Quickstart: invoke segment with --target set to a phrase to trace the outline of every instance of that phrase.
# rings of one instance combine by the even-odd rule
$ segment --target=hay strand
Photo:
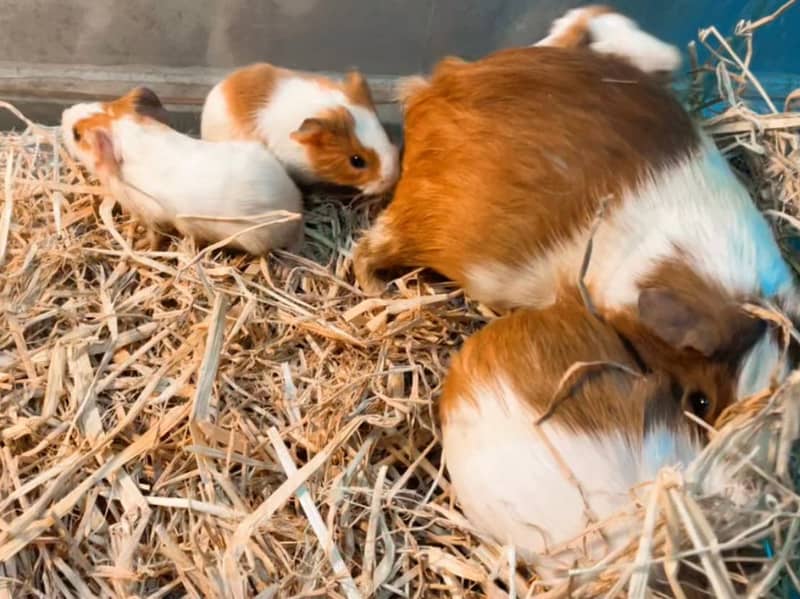
[[[800,376],[742,403],[720,420],[703,455],[684,473],[664,472],[654,483],[633,491],[629,514],[640,526],[636,540],[597,563],[579,554],[567,581],[549,588],[514,551],[483,538],[458,511],[444,469],[434,407],[452,350],[495,314],[445,284],[426,284],[414,272],[396,281],[396,292],[384,298],[365,298],[352,283],[351,240],[373,219],[378,205],[317,193],[310,198],[303,256],[278,251],[262,260],[175,238],[166,252],[142,249],[136,226],[64,151],[54,129],[35,124],[9,103],[0,102],[22,122],[22,132],[0,132],[0,175],[3,181],[0,229],[0,596],[264,597],[647,597],[655,595],[653,566],[662,566],[672,596],[684,596],[677,579],[692,568],[701,570],[717,596],[787,596],[798,584],[800,510],[797,438],[800,433]],[[705,126],[747,182],[787,248],[800,233],[800,117],[780,111],[750,67],[758,30],[793,5],[789,1],[774,15],[739,25],[745,52],[710,28],[695,49],[696,79],[712,77],[723,100]],[[730,497],[700,496],[693,484],[722,461],[735,473]],[[610,365],[583,364],[566,373],[547,413],[556,411],[585,371]],[[568,546],[581,547],[605,528],[590,515],[586,532]],[[767,305],[756,308],[790,336],[798,333]],[[749,87],[765,101],[766,114],[757,113],[741,98]],[[557,546],[537,563],[562,566]],[[699,64],[703,48],[712,56],[710,64]],[[580,280],[589,266],[590,242]]]

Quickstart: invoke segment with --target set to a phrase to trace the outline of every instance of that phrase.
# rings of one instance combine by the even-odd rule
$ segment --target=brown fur
[[[410,98],[421,91],[429,85],[429,81],[425,78],[421,76],[411,76],[399,80],[395,85],[394,94],[393,93],[395,101],[399,103],[401,107],[405,105]]]
[[[443,426],[447,427],[449,415],[464,401],[475,402],[476,386],[504,377],[521,399],[529,404],[535,414],[546,415],[559,388],[559,383],[569,368],[577,362],[606,361],[642,373],[638,377],[608,365],[584,372],[574,378],[552,412],[550,420],[570,432],[597,435],[618,431],[633,448],[640,447],[648,429],[660,426],[702,438],[702,432],[684,415],[686,395],[697,391],[716,397],[719,406],[733,400],[730,384],[720,392],[720,380],[730,379],[730,367],[723,362],[715,362],[701,355],[695,356],[696,363],[683,372],[639,371],[635,355],[628,350],[615,328],[595,318],[586,311],[576,291],[573,287],[562,292],[557,303],[543,310],[522,309],[493,321],[466,341],[462,349],[453,359],[439,403],[439,412]],[[709,596],[701,590],[707,586],[705,578],[689,568],[680,568],[679,580],[687,597]],[[652,573],[654,586],[666,594],[671,592],[660,569]]]
[[[336,180],[339,184],[356,187],[366,184],[380,177],[380,163],[377,155],[373,150],[363,146],[355,134],[355,124],[352,116],[346,108],[341,107],[328,110],[313,118],[306,120],[298,131],[292,134],[292,138],[306,146],[309,158],[315,173],[323,179]],[[350,164],[350,156],[359,155],[364,160],[366,167],[358,169]]]
[[[586,311],[574,288],[559,295],[559,300],[552,306],[542,310],[522,309],[494,321],[466,341],[461,351],[454,357],[439,404],[441,420],[446,423],[448,413],[458,401],[471,400],[474,384],[491,380],[502,372],[516,391],[539,415],[546,412],[557,391],[562,377],[577,362],[607,361],[640,373],[638,377],[609,365],[580,374],[552,415],[553,419],[571,431],[600,433],[617,429],[633,438],[640,438],[645,426],[645,413],[651,419],[660,418],[679,426],[683,410],[693,412],[686,399],[693,393],[702,393],[710,399],[714,408],[704,417],[712,423],[721,410],[735,400],[732,382],[735,367],[725,360],[714,360],[695,353],[692,361],[674,352],[665,344],[661,345],[637,325],[635,315],[617,315],[612,326],[597,319]],[[630,351],[623,341],[626,337],[635,345],[637,352]],[[641,370],[640,357],[644,362],[645,370]],[[674,361],[664,360],[665,353]]]
[[[141,122],[153,120],[164,125],[169,125],[169,114],[158,97],[151,89],[144,87],[136,87],[121,97],[113,101],[104,103],[105,112],[113,119],[117,119],[127,116],[131,116]]]
[[[553,246],[554,242],[590,224],[601,198],[611,196],[611,206],[619,200],[621,189],[632,186],[646,171],[657,169],[695,149],[699,138],[688,115],[667,91],[645,74],[621,60],[580,49],[535,47],[502,51],[473,63],[447,58],[438,65],[427,86],[416,85],[405,105],[405,149],[401,176],[394,199],[360,243],[355,254],[356,275],[363,288],[373,293],[381,289],[381,271],[404,267],[430,267],[469,289],[464,268],[475,264],[498,263],[512,266]]]
[[[80,147],[82,151],[94,151],[96,141],[93,136],[93,132],[98,131],[110,131],[112,118],[106,113],[101,113],[79,120],[73,127],[73,135],[76,144]],[[101,167],[97,163],[96,168]]]
[[[101,175],[116,175],[119,167],[108,139],[110,132],[112,121],[128,116],[133,118],[139,122],[153,124],[157,126],[169,126],[169,114],[156,94],[147,87],[137,87],[115,100],[103,103],[104,112],[93,115],[77,122],[73,127],[73,134],[76,144],[84,151],[91,151],[95,156],[95,170]]]
[[[711,423],[736,399],[736,382],[740,361],[765,330],[765,323],[749,315],[720,287],[700,276],[678,260],[664,260],[640,285],[638,313],[620,312],[608,315],[608,322],[630,342],[645,364],[655,370],[663,371],[679,382],[686,391],[681,398],[685,410],[692,411],[692,392],[697,390],[691,381],[701,380],[709,382],[701,388],[708,401],[706,411],[697,415]]]
[[[600,15],[616,12],[611,7],[603,5],[595,5],[591,6],[582,7],[583,11],[578,19],[573,22],[569,28],[564,31],[557,37],[551,40],[548,45],[552,47],[581,47],[588,46],[591,41],[588,28],[590,20]]]
[[[222,91],[227,103],[232,119],[236,125],[237,130],[234,137],[241,139],[252,139],[256,134],[255,128],[257,113],[267,102],[275,87],[280,79],[291,76],[291,72],[266,63],[257,63],[239,69],[230,74],[222,84]]]
[[[369,86],[362,74],[357,71],[350,71],[342,82],[341,87],[345,95],[354,105],[361,106],[375,112],[375,106]]]
[[[267,63],[257,63],[236,70],[225,79],[222,85],[222,90],[233,121],[237,124],[239,138],[250,139],[256,135],[255,127],[258,110],[265,106],[279,81],[291,77],[300,77],[313,80],[323,88],[339,90],[354,104],[374,111],[375,107],[369,86],[362,74],[356,71],[349,72],[341,82],[325,77],[279,68]]]
[[[447,420],[447,413],[455,407],[457,401],[471,398],[473,385],[477,382],[488,381],[502,373],[521,397],[531,405],[537,413],[543,414],[557,391],[560,379],[573,364],[580,361],[610,361],[638,372],[636,362],[613,331],[585,311],[574,298],[566,296],[556,304],[544,310],[525,309],[514,312],[489,324],[467,340],[461,350],[452,361],[440,402],[440,415],[444,424]],[[643,411],[632,402],[612,401],[616,397],[628,397],[638,382],[636,377],[611,367],[593,376],[583,377],[583,381],[555,412],[554,418],[572,431],[605,431],[617,428],[632,434],[643,427]]]

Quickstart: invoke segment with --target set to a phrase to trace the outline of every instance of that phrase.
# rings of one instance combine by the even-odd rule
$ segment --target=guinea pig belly
[[[124,210],[129,213],[149,227],[157,229],[168,229],[172,227],[172,216],[157,199],[140,191],[134,187],[126,184],[116,177],[107,177],[105,183],[111,194]]]
[[[472,524],[502,544],[514,544],[523,559],[536,564],[538,555],[575,540],[586,529],[588,508],[599,521],[618,514],[630,504],[629,489],[637,484],[639,448],[632,448],[622,434],[610,433],[596,434],[571,432],[554,420],[535,425],[538,415],[500,376],[471,387],[468,395],[456,398],[444,417],[443,441],[446,464],[458,501]],[[623,517],[614,519],[614,530],[605,530],[608,546],[597,538],[587,539],[588,561],[594,561],[629,540],[631,523]],[[571,566],[576,554],[571,550],[557,558],[566,558],[565,568]],[[581,487],[588,502],[586,506],[576,485],[569,478],[571,473]],[[582,546],[578,538],[575,547]]]
[[[277,211],[276,213],[237,218],[209,217],[182,215],[176,218],[176,227],[184,234],[206,242],[215,243],[231,238],[227,246],[258,256],[267,254],[272,249],[288,247],[297,242],[299,231],[302,227],[302,217]]]

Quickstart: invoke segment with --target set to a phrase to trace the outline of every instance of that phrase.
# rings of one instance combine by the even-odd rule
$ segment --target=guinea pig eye
[[[72,127],[72,133],[73,137],[76,142],[80,142],[81,138],[81,136],[76,127]]]
[[[704,418],[709,412],[712,404],[706,394],[700,391],[691,391],[687,398],[688,406],[693,413],[700,418]]]
[[[357,169],[361,169],[365,168],[366,164],[365,159],[361,155],[355,154],[350,157],[350,165]]]

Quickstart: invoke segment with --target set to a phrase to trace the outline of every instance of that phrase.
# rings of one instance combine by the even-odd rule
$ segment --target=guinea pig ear
[[[290,134],[291,139],[303,144],[311,144],[318,143],[320,139],[326,132],[328,128],[324,119],[318,118],[306,118],[297,130]]]
[[[352,102],[369,108],[374,109],[374,104],[370,88],[366,80],[362,74],[355,70],[351,70],[346,74],[344,82],[345,93]]]
[[[746,352],[750,350],[767,328],[765,322],[747,313],[738,306],[731,304],[725,306],[723,298],[719,304],[692,301],[682,297],[672,289],[656,287],[643,289],[640,293],[638,301],[639,318],[646,327],[663,341],[678,350],[694,350],[706,356],[736,364]]]
[[[639,293],[638,304],[639,319],[648,329],[663,341],[678,350],[692,349],[709,358],[721,348],[724,342],[714,315],[704,313],[701,306],[695,306],[683,299],[671,289],[658,287],[644,289]]]
[[[762,337],[767,330],[769,324],[764,320],[749,314],[737,307],[734,312],[725,317],[725,325],[728,329],[727,342],[718,351],[718,357],[732,364],[738,364],[742,358]]]
[[[115,147],[111,138],[107,132],[103,130],[96,130],[93,132],[95,155],[95,169],[98,174],[116,176],[118,175],[121,163],[121,156]]]
[[[134,109],[139,115],[152,118],[164,124],[169,125],[170,115],[155,92],[149,88],[143,86],[135,89],[131,93]]]

